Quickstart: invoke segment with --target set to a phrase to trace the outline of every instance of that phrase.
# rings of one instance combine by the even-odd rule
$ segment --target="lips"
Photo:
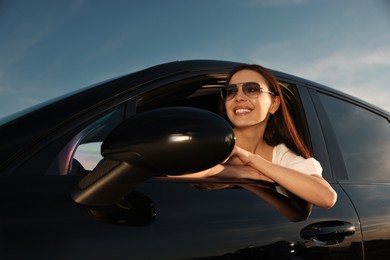
[[[253,110],[246,108],[238,108],[233,110],[235,114],[239,115],[240,114],[246,114],[251,112]]]

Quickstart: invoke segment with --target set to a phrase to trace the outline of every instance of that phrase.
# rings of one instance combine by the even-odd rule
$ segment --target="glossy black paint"
[[[1,232],[2,236],[1,255],[4,259],[32,258],[55,259],[115,258],[120,259],[183,259],[201,257],[216,257],[224,259],[227,254],[237,255],[233,259],[243,257],[236,251],[242,250],[252,258],[261,256],[274,257],[281,256],[293,258],[313,259],[322,258],[342,259],[346,256],[358,260],[362,255],[361,239],[359,227],[354,235],[348,237],[338,246],[317,246],[315,242],[300,238],[299,234],[305,227],[314,223],[332,219],[347,219],[357,227],[359,222],[348,200],[339,188],[335,187],[340,196],[339,202],[332,211],[314,208],[309,217],[303,215],[299,217],[300,221],[291,222],[289,218],[301,213],[296,206],[291,207],[282,214],[277,210],[282,202],[271,205],[256,195],[253,191],[262,189],[261,184],[242,182],[243,188],[218,189],[217,185],[211,181],[206,184],[215,184],[215,189],[206,189],[174,180],[162,179],[152,179],[144,184],[138,191],[148,198],[144,201],[149,205],[148,199],[152,202],[155,213],[154,219],[149,215],[142,224],[135,216],[132,223],[116,222],[105,209],[100,209],[104,214],[90,214],[88,209],[77,205],[70,199],[68,193],[76,182],[78,178],[63,178],[63,176],[50,176],[45,178],[24,178],[20,177],[1,179],[0,195],[4,197],[11,187],[19,187],[20,191],[2,202],[2,207],[12,209],[1,214]],[[295,198],[290,198],[285,205],[294,205]],[[285,245],[290,245],[300,250],[292,251]],[[26,193],[35,195],[26,197]]]
[[[207,169],[225,160],[231,153],[235,143],[235,138],[233,130],[229,123],[221,117],[214,113],[208,111],[195,108],[185,107],[171,107],[169,108],[161,108],[140,113],[130,118],[113,130],[103,143],[101,151],[103,156],[108,159],[132,163],[138,160],[143,160],[158,171],[159,174],[169,173],[172,175],[179,175],[184,173],[197,172]]]
[[[88,172],[83,167],[77,168],[73,158],[74,149],[82,142],[104,141],[116,126],[140,112],[171,106],[189,106],[218,112],[217,98],[218,92],[207,86],[222,85],[230,69],[237,63],[221,61],[203,61],[199,60],[163,64],[99,84],[53,101],[12,120],[4,119],[0,131],[0,259],[7,259],[244,259],[387,259],[390,254],[390,217],[389,182],[354,181],[344,164],[343,155],[326,111],[326,105],[321,102],[318,93],[329,95],[389,120],[389,113],[355,98],[308,80],[274,71],[279,81],[292,86],[293,96],[291,104],[302,133],[310,140],[315,157],[319,159],[324,169],[323,174],[338,194],[337,204],[330,210],[315,207],[289,194],[285,196],[275,191],[276,186],[250,180],[224,180],[213,178],[203,179],[147,176],[148,178],[126,183],[129,193],[119,199],[108,199],[109,203],[80,205],[72,200],[71,193],[77,185],[86,185],[83,180]],[[137,170],[149,173],[148,166],[137,165]],[[169,165],[175,162],[174,158],[166,157]]]

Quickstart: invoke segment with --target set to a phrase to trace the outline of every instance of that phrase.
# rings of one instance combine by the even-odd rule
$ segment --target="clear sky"
[[[254,63],[309,79],[353,95],[390,111],[390,0],[167,0],[33,0],[0,0],[0,118],[44,101],[98,82],[161,63],[177,60],[198,59],[215,59]]]

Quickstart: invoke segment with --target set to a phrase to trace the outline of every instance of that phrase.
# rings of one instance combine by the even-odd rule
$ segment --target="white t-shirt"
[[[320,164],[316,159],[312,158],[305,159],[305,158],[296,154],[289,149],[288,149],[286,145],[282,143],[274,147],[273,151],[272,162],[276,164],[302,172],[308,174],[316,174],[322,176],[322,168]]]
[[[296,154],[289,149],[287,147],[285,144],[280,144],[275,146],[273,150],[272,162],[279,165],[299,171],[310,175],[315,174],[322,176],[322,168],[319,162],[315,159],[311,157],[306,159],[303,157]],[[288,193],[284,187],[278,185],[275,187],[278,192],[288,197]]]

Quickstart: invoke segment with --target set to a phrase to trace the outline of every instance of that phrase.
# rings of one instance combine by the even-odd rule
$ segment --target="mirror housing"
[[[143,112],[135,115],[125,121],[112,131],[103,143],[101,148],[101,152],[104,158],[91,173],[82,179],[71,193],[73,200],[78,203],[87,206],[102,206],[114,204],[132,191],[141,183],[149,178],[160,175],[178,175],[205,170],[222,162],[229,156],[233,149],[235,142],[235,138],[233,130],[229,123],[217,114],[201,109],[186,107],[168,107]]]
[[[234,133],[229,123],[221,117],[208,111],[194,108],[184,107],[173,107],[147,111],[136,115],[126,121],[112,132],[103,143],[101,151],[104,158],[131,163],[135,160],[142,159],[162,173],[168,173],[171,175],[180,175],[180,174],[200,171],[211,167],[223,161],[231,152],[234,146]]]

